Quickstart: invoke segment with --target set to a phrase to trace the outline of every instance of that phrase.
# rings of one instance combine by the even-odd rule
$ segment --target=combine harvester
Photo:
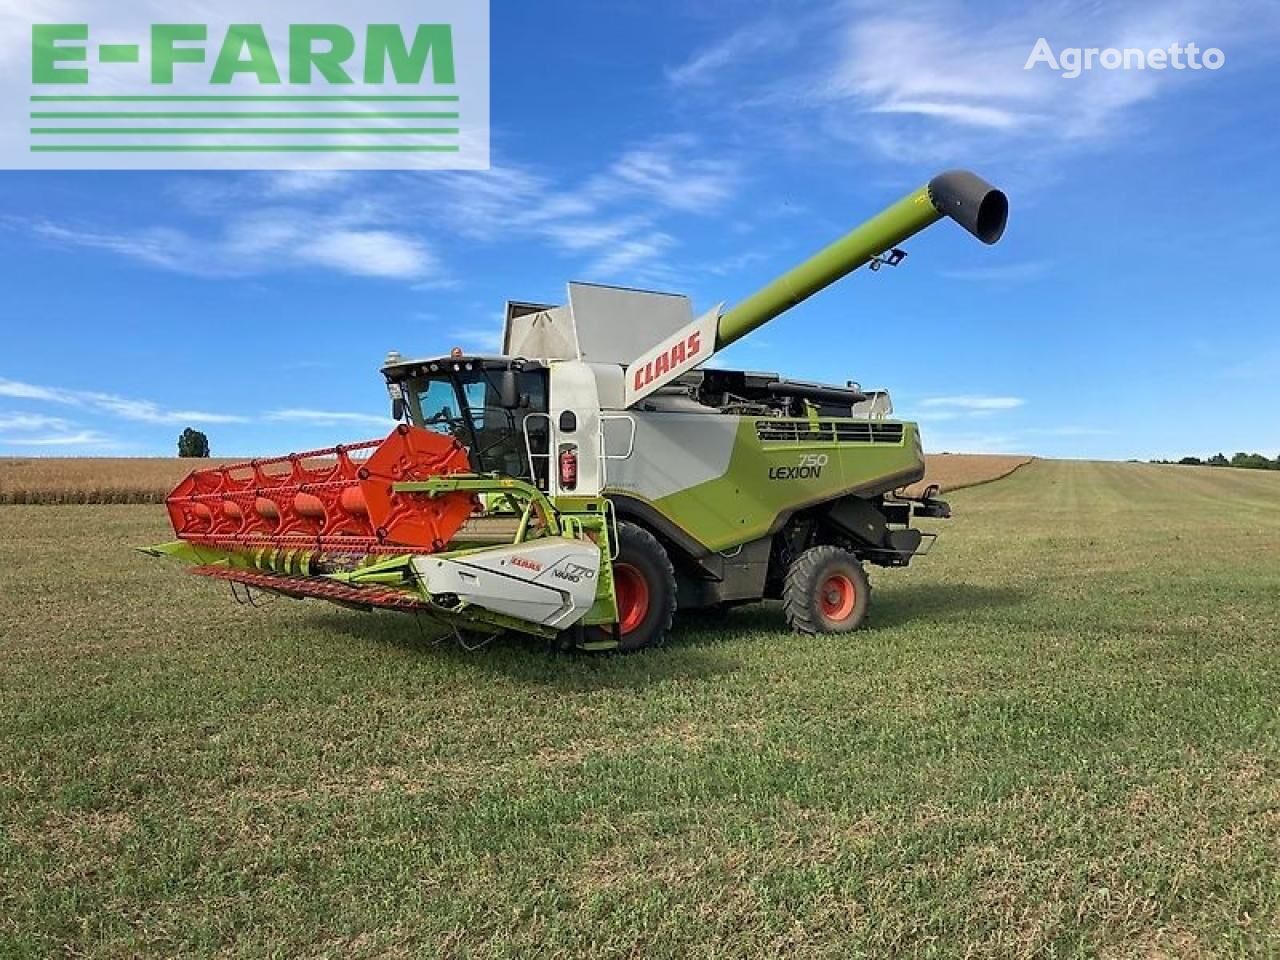
[[[574,283],[564,306],[508,302],[503,355],[406,360],[392,353],[383,370],[398,426],[386,439],[193,472],[166,499],[177,541],[146,550],[194,563],[194,573],[229,581],[235,590],[317,598],[360,609],[384,608],[428,615],[450,625],[459,638],[516,630],[578,648],[636,650],[661,643],[677,610],[781,598],[791,627],[808,634],[857,629],[866,615],[870,591],[863,565],[905,566],[933,540],[912,526],[913,517],[948,517],[948,506],[930,494],[911,500],[893,492],[923,477],[925,468],[917,424],[892,420],[888,395],[740,371],[702,368],[716,353],[862,265],[897,265],[905,255],[896,245],[946,216],[989,245],[1003,235],[1008,207],[1005,195],[969,172],[943,173],[728,311],[719,306],[694,319],[687,297]]]

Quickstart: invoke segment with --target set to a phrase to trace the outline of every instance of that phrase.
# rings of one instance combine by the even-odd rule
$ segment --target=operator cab
[[[542,363],[517,358],[466,356],[456,349],[449,357],[407,361],[391,353],[381,371],[386,379],[394,420],[408,419],[414,425],[452,437],[468,451],[471,470],[478,474],[496,474],[523,479],[545,490],[548,446],[548,371]],[[526,434],[530,450],[526,451]]]

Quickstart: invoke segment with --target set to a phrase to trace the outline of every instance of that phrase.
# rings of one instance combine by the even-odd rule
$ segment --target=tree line
[[[1211,457],[1203,459],[1193,456],[1187,456],[1175,461],[1167,460],[1151,460],[1152,463],[1221,467],[1230,467],[1246,469],[1273,470],[1280,470],[1280,455],[1272,460],[1261,454],[1238,452],[1229,459],[1224,454],[1220,452]]]

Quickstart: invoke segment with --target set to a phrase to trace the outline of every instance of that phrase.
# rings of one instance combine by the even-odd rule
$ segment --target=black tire
[[[619,522],[618,527],[618,557],[613,563],[615,591],[618,595],[621,636],[618,651],[630,652],[660,646],[669,636],[677,606],[677,586],[674,568],[666,551],[658,540],[646,529],[628,522]],[[634,598],[630,611],[622,609],[627,582],[645,592],[641,611]],[[634,577],[634,581],[623,580]]]
[[[799,556],[787,572],[783,591],[784,613],[791,628],[804,634],[845,633],[858,629],[865,620],[870,600],[870,584],[860,561],[850,552],[834,546],[819,546],[808,549]]]

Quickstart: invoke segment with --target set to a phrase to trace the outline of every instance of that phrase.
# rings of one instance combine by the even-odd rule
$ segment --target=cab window
[[[548,429],[545,417],[528,418],[531,413],[545,414],[547,407],[546,373],[541,370],[526,370],[518,374],[522,406],[513,410],[502,407],[496,371],[474,370],[443,372],[429,379],[413,381],[409,393],[410,412],[421,426],[453,438],[468,449],[472,470],[531,480],[546,490],[547,472]],[[534,455],[532,472],[525,444],[526,419],[530,446]]]
[[[421,413],[421,425],[431,430],[451,436],[462,437],[459,428],[463,426],[463,419],[453,383],[448,379],[434,379],[425,382],[417,397]]]

